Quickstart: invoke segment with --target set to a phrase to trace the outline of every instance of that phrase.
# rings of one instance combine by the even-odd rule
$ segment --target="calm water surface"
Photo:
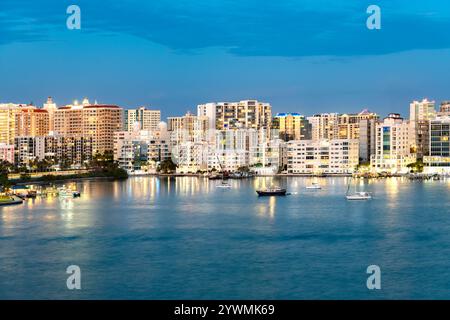
[[[344,199],[347,178],[319,178],[324,190],[304,190],[311,178],[258,178],[253,180],[231,181],[233,188],[226,190],[215,187],[220,181],[186,177],[178,178],[135,177],[124,181],[86,181],[75,184],[82,194],[79,199],[38,198],[17,206],[0,208],[0,298],[124,299],[373,299],[415,299],[450,298],[450,180],[421,182],[398,178],[361,182],[361,188],[374,193],[374,199],[367,202],[349,202]],[[273,183],[285,186],[295,195],[276,198],[258,198],[254,189]],[[366,267],[373,264],[380,265],[382,272],[382,291],[369,291],[366,287]],[[66,267],[73,264],[80,266],[82,274],[82,290],[72,292],[66,288]]]

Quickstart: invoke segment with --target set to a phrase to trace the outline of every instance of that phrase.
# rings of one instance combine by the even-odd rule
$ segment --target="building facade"
[[[107,151],[112,151],[114,147],[114,132],[122,130],[123,111],[120,107],[113,105],[96,105],[85,104],[81,105],[72,105],[59,108],[55,113],[55,118],[54,127],[56,132],[65,136],[71,136],[92,138],[92,143],[93,153],[103,153]]]
[[[295,140],[287,142],[287,173],[292,174],[348,174],[354,172],[359,162],[358,140],[354,139],[337,139],[331,140],[324,139],[320,140]]]
[[[49,118],[48,110],[40,109],[34,106],[29,105],[27,106],[19,106],[19,112],[16,113],[16,123],[15,136],[44,136],[49,134],[50,123]]]
[[[0,143],[3,143],[11,145],[14,144],[16,135],[16,115],[20,112],[19,105],[10,103],[5,104],[0,104]]]
[[[140,130],[158,130],[158,126],[161,121],[161,110],[151,110],[144,107],[141,107],[136,109],[124,109],[123,113],[124,117],[123,129],[130,132],[134,130],[136,123],[139,125]]]
[[[430,152],[429,156],[424,156],[424,172],[429,173],[450,174],[450,143],[449,139],[450,125],[450,116],[444,115],[430,121]]]
[[[130,173],[142,172],[149,173],[154,173],[159,163],[170,158],[171,157],[170,153],[168,136],[165,134],[161,134],[161,131],[140,130],[136,130],[132,132],[124,131],[115,132],[114,139],[114,160],[117,161],[120,167],[126,170]]]
[[[198,105],[197,110],[197,116],[206,116],[209,120],[209,128],[213,127],[218,130],[243,128],[252,129],[269,128],[271,123],[272,117],[271,105],[268,103],[260,102],[256,100],[245,100],[237,102],[228,102],[210,103]]]
[[[414,153],[416,153],[418,159],[423,159],[423,157],[429,155],[429,145],[430,143],[429,138],[430,134],[429,130],[430,126],[430,121],[436,117],[435,101],[430,101],[426,99],[421,100],[423,101],[413,101],[410,105],[410,123],[412,131],[411,138],[411,143]]]
[[[377,173],[384,172],[396,174],[397,173],[405,173],[409,172],[408,164],[416,162],[417,158],[412,146],[410,137],[414,133],[409,121],[404,120],[399,114],[391,114],[381,123],[377,124],[376,129],[376,149],[375,154],[371,156],[371,165],[372,171]]]
[[[308,120],[303,116],[297,113],[279,113],[274,116],[272,122],[271,129],[273,138],[278,138],[284,141],[297,140],[310,140],[312,137],[312,127]]]

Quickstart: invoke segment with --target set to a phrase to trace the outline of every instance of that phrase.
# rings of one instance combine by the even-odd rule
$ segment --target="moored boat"
[[[347,200],[370,200],[372,197],[370,193],[366,192],[357,192],[355,193],[346,195]]]
[[[318,183],[314,182],[310,185],[305,187],[307,188],[305,189],[320,189],[322,188]]]
[[[256,191],[259,197],[260,196],[285,196],[287,191],[286,189],[278,187],[271,187],[273,188],[269,188],[258,190]]]

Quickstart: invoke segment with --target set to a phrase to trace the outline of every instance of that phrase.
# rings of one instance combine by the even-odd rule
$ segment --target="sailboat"
[[[222,176],[221,183],[217,185],[216,184],[216,188],[224,188],[228,189],[232,187],[231,186],[228,182],[225,181],[224,176],[224,171],[219,158],[216,154],[218,162],[222,172]]]
[[[362,191],[357,191],[356,188],[356,183],[355,185],[355,189],[353,193],[350,193],[351,178],[350,178],[347,190],[346,195],[347,200],[368,200],[372,199],[372,195],[368,192]]]

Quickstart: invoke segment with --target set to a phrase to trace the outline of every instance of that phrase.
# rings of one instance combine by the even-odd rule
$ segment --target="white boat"
[[[351,179],[350,179],[347,190],[346,195],[346,199],[349,200],[368,200],[372,199],[372,195],[368,192],[362,191],[357,191],[356,188],[356,183],[355,186],[355,190],[353,193],[349,193]]]
[[[231,185],[224,181],[221,182],[223,183],[216,185],[216,188],[231,188]]]
[[[305,189],[320,189],[322,188],[318,183],[314,182],[310,185],[305,187],[307,188]]]
[[[366,192],[356,192],[358,193],[348,194],[346,196],[347,200],[368,200],[372,199],[372,197],[370,193]]]

